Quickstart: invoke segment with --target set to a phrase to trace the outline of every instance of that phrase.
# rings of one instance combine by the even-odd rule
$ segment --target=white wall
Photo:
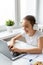
[[[43,24],[43,0],[39,0],[39,10],[38,21],[40,24]]]

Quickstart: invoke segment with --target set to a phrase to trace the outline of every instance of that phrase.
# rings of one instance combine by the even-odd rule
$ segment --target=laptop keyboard
[[[15,57],[19,56],[20,55],[22,54],[15,52],[14,52],[12,56]]]

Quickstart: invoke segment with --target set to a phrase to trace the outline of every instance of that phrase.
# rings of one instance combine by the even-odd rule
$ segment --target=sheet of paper
[[[34,60],[37,61],[42,61],[43,63],[43,54],[41,54]]]
[[[27,54],[27,55],[22,58],[29,60],[32,59],[33,60],[38,57],[39,54]]]

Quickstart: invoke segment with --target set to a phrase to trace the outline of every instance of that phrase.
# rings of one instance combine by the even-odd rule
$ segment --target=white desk
[[[24,65],[25,62],[25,65],[28,65],[29,61],[26,60],[29,60],[24,58],[26,57],[23,57],[14,61],[9,60],[8,58],[1,54],[0,55],[0,61],[1,59],[0,64],[3,65],[3,61],[4,63],[4,65]],[[26,48],[28,45],[26,47],[26,43],[22,42],[17,40],[16,42],[17,42],[15,45],[16,47],[21,48]],[[29,46],[29,47],[30,47],[31,46]]]
[[[25,65],[23,64],[28,65],[29,61],[28,63],[27,59],[20,58],[20,59],[13,61],[9,60],[7,57],[0,53],[0,65]]]
[[[35,60],[36,57],[37,56],[37,54],[35,55],[28,54],[28,56],[27,55],[22,57],[23,57],[14,61],[12,61],[6,57],[7,57],[0,53],[0,63],[1,65],[24,65],[25,64],[25,65],[29,65],[30,63],[29,63],[29,59],[32,59]],[[17,41],[18,43],[15,46],[19,48],[26,48],[27,47],[27,48],[33,48],[33,46],[28,45],[26,46],[26,43],[20,41]],[[39,57],[43,59],[43,57]],[[21,44],[21,45],[20,44]],[[24,44],[24,45],[23,44]],[[20,45],[20,46],[19,45]]]
[[[7,57],[0,53],[0,65],[11,65],[12,64],[12,60],[11,62]]]
[[[7,57],[0,53],[0,64],[3,65],[25,65],[23,64],[28,65],[29,65],[29,59],[25,59],[25,57],[23,57],[15,61],[12,61],[7,58]],[[19,29],[18,30],[14,30],[14,32],[12,33],[8,33],[7,31],[3,32],[0,33],[0,39],[4,39],[9,38],[23,31]],[[23,47],[27,48],[26,47],[28,48],[28,45],[26,46],[27,45],[23,46],[22,45],[22,41],[20,46],[17,45],[18,48],[22,48],[20,47],[25,48]],[[30,45],[29,47],[31,48]],[[18,33],[18,31],[19,31],[19,32]],[[19,43],[19,42],[18,41],[18,43]],[[15,46],[16,46],[16,45],[15,44]]]
[[[29,60],[30,59],[25,59],[25,56],[23,59],[23,57],[17,60],[13,61],[9,60],[7,57],[0,53],[0,65],[25,65],[23,64],[28,65],[30,65]],[[43,55],[40,55],[39,57],[33,60],[33,63],[37,61],[41,61],[43,62]],[[39,59],[40,57],[40,60]],[[37,59],[37,60],[36,61],[36,59]]]
[[[25,65],[28,65],[28,63],[27,59],[24,59],[23,57],[14,61],[9,60],[7,57],[0,53],[0,64],[3,65],[24,65],[25,62]],[[20,48],[19,45],[20,43],[20,41],[18,41],[19,44],[18,45],[16,43],[16,47],[17,46]]]

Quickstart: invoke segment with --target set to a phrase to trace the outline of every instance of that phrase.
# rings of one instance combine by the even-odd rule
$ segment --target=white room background
[[[39,7],[38,16],[38,20],[39,24],[43,25],[43,0],[39,0]]]
[[[19,24],[22,20],[24,16],[29,15],[34,15],[36,17],[37,21],[37,23],[42,23],[43,25],[43,0],[0,0],[0,25],[4,25],[6,20],[11,19],[15,21],[18,27],[19,25]]]
[[[6,20],[10,19],[13,20],[15,19],[15,0],[0,0],[0,25],[4,25]]]

